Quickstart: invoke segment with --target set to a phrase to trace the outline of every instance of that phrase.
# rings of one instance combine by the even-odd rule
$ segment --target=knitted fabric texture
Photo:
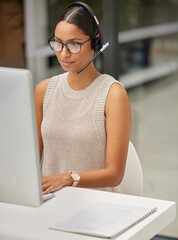
[[[86,172],[99,169],[103,169],[105,165],[106,137],[105,121],[104,110],[108,92],[113,83],[120,83],[108,75],[104,74],[95,79],[88,87],[82,90],[78,91],[73,90],[69,85],[67,79],[68,72],[57,76],[52,77],[48,85],[43,104],[43,119],[41,128],[44,148],[43,153],[42,175],[47,176],[71,171]],[[105,190],[112,191],[112,188],[102,188]]]

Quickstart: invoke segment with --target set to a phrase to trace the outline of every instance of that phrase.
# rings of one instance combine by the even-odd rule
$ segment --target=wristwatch
[[[76,172],[72,171],[71,174],[72,180],[73,178],[73,182],[72,186],[75,187],[78,185],[80,178],[79,174]]]

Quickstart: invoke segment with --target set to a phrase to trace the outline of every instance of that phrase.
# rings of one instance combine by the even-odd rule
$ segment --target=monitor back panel
[[[36,127],[36,123],[34,106],[33,87],[32,76],[29,70],[22,69],[4,68],[0,67],[0,201],[10,203],[36,207],[40,206],[42,202],[41,176],[38,144]]]

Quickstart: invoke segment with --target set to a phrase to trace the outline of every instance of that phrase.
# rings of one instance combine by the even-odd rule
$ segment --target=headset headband
[[[104,44],[104,38],[102,30],[99,22],[95,13],[91,7],[85,3],[81,2],[76,2],[71,4],[68,6],[68,8],[76,6],[78,6],[82,7],[87,10],[94,19],[94,20],[96,23],[98,31],[100,37],[100,41],[101,47],[101,49]]]

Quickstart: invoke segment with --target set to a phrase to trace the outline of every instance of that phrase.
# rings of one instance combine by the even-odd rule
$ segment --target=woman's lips
[[[62,65],[64,65],[66,67],[70,66],[70,65],[74,63],[72,62],[62,60],[61,63],[62,61]]]

